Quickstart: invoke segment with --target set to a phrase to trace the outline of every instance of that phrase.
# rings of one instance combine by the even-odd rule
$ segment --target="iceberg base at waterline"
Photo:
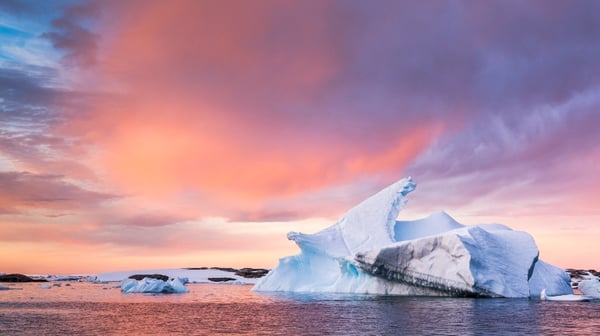
[[[492,297],[538,297],[543,289],[551,296],[572,294],[569,275],[564,271],[539,259],[539,252],[534,240],[528,233],[514,230],[502,224],[487,224],[471,226],[462,225],[444,212],[437,212],[424,219],[409,221],[396,220],[401,209],[407,203],[407,195],[415,189],[416,185],[411,178],[405,178],[391,185],[351,209],[334,225],[314,234],[290,232],[288,238],[296,243],[302,251],[298,255],[281,258],[277,267],[255,285],[254,291],[323,292],[336,293],[445,296]]]
[[[190,291],[183,285],[187,280],[178,278],[172,278],[166,281],[154,278],[146,277],[140,280],[128,278],[121,281],[121,291],[124,293],[159,293],[163,294],[182,293],[186,293]]]

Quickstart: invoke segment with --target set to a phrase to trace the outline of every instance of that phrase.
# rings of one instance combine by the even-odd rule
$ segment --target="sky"
[[[418,184],[400,218],[413,220],[443,209],[462,224],[501,223],[532,234],[540,250],[540,258],[562,268],[600,268],[600,94],[600,1],[274,1],[110,0],[72,1],[4,0],[0,2],[0,272],[35,274],[94,273],[127,269],[214,266],[274,268],[279,258],[299,251],[284,235],[289,231],[315,232],[333,224],[348,209],[387,185],[410,175]]]

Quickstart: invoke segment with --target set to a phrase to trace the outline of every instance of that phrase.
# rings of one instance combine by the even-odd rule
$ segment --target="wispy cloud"
[[[41,36],[50,40],[55,48],[67,52],[63,59],[68,65],[89,67],[95,65],[97,61],[96,57],[100,36],[85,25],[100,15],[98,2],[93,1],[80,4],[75,4],[67,7],[64,13],[61,17],[55,19],[51,21],[52,30],[41,35]]]
[[[83,210],[91,208],[96,206],[100,203],[107,200],[113,199],[118,196],[87,190],[70,183],[64,181],[62,176],[54,175],[33,174],[25,172],[0,172],[0,196],[3,212],[7,213],[25,211],[33,209]]]

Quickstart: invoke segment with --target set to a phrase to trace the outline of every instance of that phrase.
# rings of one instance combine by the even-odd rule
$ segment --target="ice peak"
[[[337,224],[339,226],[349,251],[353,253],[370,249],[394,242],[394,231],[396,220],[401,209],[407,203],[407,195],[417,187],[411,177],[399,180],[375,194],[350,210],[345,215]]]
[[[458,223],[455,219],[446,212],[441,210],[432,213],[428,216],[426,218],[427,220],[436,221],[442,221],[447,222]]]

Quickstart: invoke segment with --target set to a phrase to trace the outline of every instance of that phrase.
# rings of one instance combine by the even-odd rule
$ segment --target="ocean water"
[[[123,294],[111,284],[70,283],[70,287],[63,282],[61,287],[43,289],[36,283],[10,285],[14,290],[0,290],[0,335],[512,335],[590,335],[600,333],[600,302],[552,302],[522,299],[482,299],[415,297],[392,297],[361,295],[326,295],[268,294],[251,292],[251,286],[199,284],[188,285],[191,293],[169,295]]]

